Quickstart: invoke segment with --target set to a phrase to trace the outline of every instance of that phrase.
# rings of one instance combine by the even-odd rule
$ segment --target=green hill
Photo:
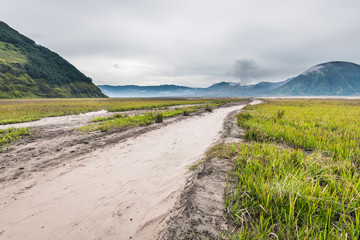
[[[22,35],[0,20],[0,98],[81,98],[106,97],[97,86],[93,84],[91,79],[83,74],[72,65],[57,54],[42,46],[38,45],[32,40]]]

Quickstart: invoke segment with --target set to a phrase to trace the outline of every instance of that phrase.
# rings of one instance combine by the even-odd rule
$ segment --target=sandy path
[[[218,140],[223,126],[223,120],[229,112],[239,109],[243,106],[216,109],[214,112],[191,118],[144,134],[113,146],[94,151],[79,158],[77,167],[69,166],[54,169],[41,176],[0,189],[0,239],[131,239],[152,239],[157,227],[172,207],[184,186],[188,167],[201,158],[206,149]]]

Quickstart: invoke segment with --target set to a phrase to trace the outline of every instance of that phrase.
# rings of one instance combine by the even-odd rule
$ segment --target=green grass
[[[104,132],[105,132],[112,129],[125,128],[131,127],[144,126],[152,124],[155,119],[155,115],[152,113],[148,113],[146,114],[131,116],[126,116],[115,118],[110,120],[102,121],[97,123],[84,126],[78,128],[79,130],[88,132],[100,130]]]
[[[46,117],[60,116],[67,115],[84,113],[92,111],[106,110],[114,112],[119,111],[123,111],[147,109],[151,109],[178,105],[211,103],[215,104],[219,104],[219,100],[209,99],[173,99],[168,99],[50,99],[4,100],[0,100],[0,124],[5,124],[34,121]]]
[[[229,216],[237,227],[236,231],[226,236],[231,239],[360,239],[360,211],[359,140],[360,128],[358,120],[360,116],[360,100],[271,100],[264,104],[246,107],[246,112],[238,115],[238,125],[245,129],[245,137],[247,142],[242,144],[220,145],[213,149],[213,155],[229,160],[234,169],[228,174],[227,193],[225,203]]]
[[[0,152],[1,152],[8,149],[9,148],[11,143],[18,139],[19,139],[23,136],[25,136],[30,135],[29,130],[28,128],[19,128],[17,129],[13,128],[9,128],[5,130],[1,130],[0,128]]]
[[[14,63],[25,64],[27,60],[25,56],[24,57],[20,50],[13,45],[14,44],[7,43],[0,41],[0,62],[2,62],[5,64]]]
[[[360,100],[330,100],[326,101],[322,100],[273,100],[268,103],[247,107],[247,113],[251,118],[247,120],[238,120],[239,125],[246,129],[245,138],[249,140],[264,141],[275,141],[285,143],[295,148],[301,148],[305,150],[321,150],[329,153],[336,160],[340,161],[349,159],[358,165],[358,159],[360,159]]]
[[[218,146],[215,151],[218,157],[232,159],[234,170],[230,178],[236,181],[228,186],[225,202],[229,215],[238,227],[237,233],[231,237],[237,239],[276,239],[275,235],[280,239],[358,239],[360,235],[360,197],[359,193],[360,179],[353,165],[349,164],[341,164],[328,157],[323,157],[320,152],[309,155],[300,150],[283,148],[272,144],[255,142],[250,144],[239,144]]]
[[[78,128],[79,130],[88,132],[102,130],[100,131],[105,131],[113,129],[125,128],[149,125],[153,123],[161,123],[164,118],[168,118],[179,115],[184,115],[184,113],[189,114],[190,112],[194,112],[205,108],[205,106],[199,107],[201,106],[194,106],[190,107],[182,108],[177,108],[174,110],[161,110],[163,111],[158,110],[155,112],[150,112],[142,114],[138,114],[133,116],[129,116],[124,114],[116,114],[112,116],[104,117],[99,117],[92,120],[93,124],[86,125]]]

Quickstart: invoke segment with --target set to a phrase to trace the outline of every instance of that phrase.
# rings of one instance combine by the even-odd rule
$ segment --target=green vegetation
[[[207,105],[205,108],[206,111],[212,112],[212,110],[213,110],[211,106]]]
[[[79,71],[72,65],[57,54],[44,47],[36,44],[35,42],[12,29],[3,22],[0,21],[0,98],[46,98],[55,97],[59,98],[80,97],[107,97],[93,84],[91,79],[87,77]]]
[[[225,205],[229,215],[237,228],[233,233],[229,233],[228,238],[235,239],[360,239],[360,205],[359,134],[360,100],[271,100],[264,104],[246,107],[246,112],[238,115],[238,124],[245,129],[245,137],[247,142],[242,144],[220,145],[213,149],[212,154],[219,157],[227,159],[233,164],[233,169],[228,176]]]
[[[184,110],[182,114],[184,115],[182,116],[189,116],[189,114],[188,110]]]
[[[8,149],[11,143],[12,142],[16,140],[21,138],[23,136],[30,135],[28,128],[20,128],[16,129],[14,128],[10,128],[6,130],[1,130],[0,128],[0,152],[1,152]]]
[[[104,110],[115,111],[122,111],[146,109],[163,108],[169,106],[191,104],[196,104],[211,103],[215,100],[207,99],[192,100],[182,99],[45,99],[47,100],[41,99],[23,100],[17,99],[19,100],[0,100],[0,124],[6,124],[23,122],[34,121],[46,117],[58,116],[76,114],[94,111]]]
[[[274,141],[283,142],[295,148],[301,148],[308,151],[319,150],[329,153],[336,161],[350,160],[357,164],[360,157],[360,150],[359,146],[360,140],[360,123],[358,120],[360,117],[360,100],[274,100],[266,104],[264,104],[247,107],[247,113],[253,117],[247,121],[239,122],[240,126],[246,129],[245,138],[249,140],[264,141]]]
[[[139,114],[132,116],[117,114],[107,117],[99,117],[92,120],[96,124],[91,124],[86,126],[80,127],[79,130],[90,132],[91,131],[98,131],[96,130],[106,131],[111,129],[115,129],[133,127],[150,125],[154,122],[159,123],[163,122],[163,119],[171,117],[178,115],[185,115],[185,112],[188,116],[190,112],[194,112],[207,107],[205,106],[192,106],[190,107],[181,108],[177,108],[174,110],[165,110],[161,111],[157,110],[157,112],[150,112],[143,114]]]
[[[111,129],[120,128],[133,127],[150,125],[155,119],[155,115],[152,113],[148,113],[148,114],[129,116],[124,115],[123,117],[118,117],[111,120],[103,121],[100,122],[95,124],[91,124],[86,126],[80,127],[79,130],[90,132],[91,131],[95,131],[100,130],[104,132],[105,132]]]
[[[162,113],[157,113],[155,116],[155,123],[162,123],[163,122],[163,118],[164,118]]]

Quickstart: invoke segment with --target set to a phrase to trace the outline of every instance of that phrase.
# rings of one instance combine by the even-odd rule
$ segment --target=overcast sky
[[[0,16],[2,20],[16,30],[59,54],[88,76],[92,78],[95,84],[125,85],[129,84],[146,85],[175,84],[196,87],[207,87],[214,83],[224,81],[239,82],[247,84],[263,81],[281,81],[299,74],[314,65],[325,62],[339,60],[360,63],[360,0],[354,0],[175,0],[15,0],[1,0]]]

